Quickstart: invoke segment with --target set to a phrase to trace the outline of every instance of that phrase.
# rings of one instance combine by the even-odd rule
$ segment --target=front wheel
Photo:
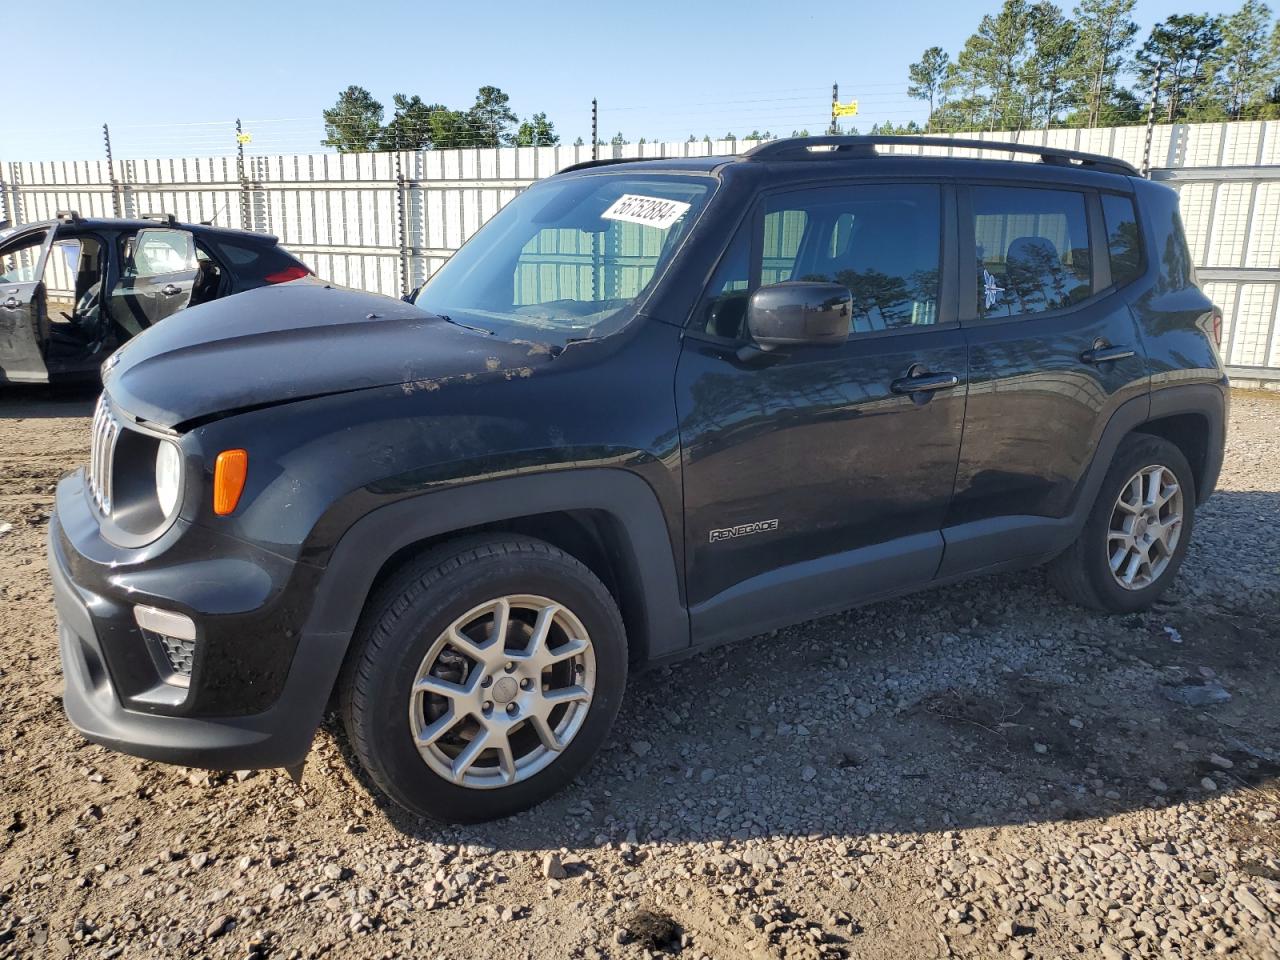
[[[477,822],[516,813],[536,804],[568,783],[603,743],[619,708],[627,671],[626,641],[617,607],[607,589],[582,563],[547,543],[521,538],[494,538],[453,544],[430,552],[389,582],[371,602],[357,635],[357,647],[344,677],[342,705],[348,735],[357,757],[380,789],[410,811],[447,822]]]
[[[1194,524],[1195,488],[1191,468],[1179,448],[1161,437],[1133,433],[1121,443],[1078,540],[1048,566],[1049,581],[1068,599],[1102,611],[1126,613],[1148,609],[1171,584],[1184,557]]]

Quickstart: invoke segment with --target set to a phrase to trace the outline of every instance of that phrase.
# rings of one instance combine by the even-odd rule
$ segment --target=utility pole
[[[831,125],[828,132],[832,135],[836,135],[838,131],[837,126],[837,108],[839,100],[838,87],[838,83],[833,83],[832,92]]]
[[[1163,64],[1158,63],[1154,77],[1147,117],[1141,173],[1144,178],[1150,178],[1150,158],[1152,145],[1159,88],[1161,83]]]
[[[104,122],[103,127],[106,161],[108,165],[108,172],[111,189],[113,216],[117,218],[121,218],[120,190],[114,169],[111,141],[108,124]]]
[[[592,106],[591,115],[591,154],[592,160],[598,159],[598,106],[597,99],[593,97],[591,102]]]

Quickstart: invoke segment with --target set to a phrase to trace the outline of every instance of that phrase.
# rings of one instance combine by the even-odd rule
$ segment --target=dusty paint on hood
[[[145,421],[169,427],[229,411],[354,390],[400,384],[411,390],[436,388],[449,382],[474,380],[479,375],[497,379],[527,377],[552,360],[555,352],[541,344],[505,341],[460,327],[399,300],[303,280],[248,292],[183,311],[144,332],[121,348],[106,371],[106,387],[120,408]]]

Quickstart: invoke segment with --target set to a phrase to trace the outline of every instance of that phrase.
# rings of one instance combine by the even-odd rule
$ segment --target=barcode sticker
[[[603,219],[634,223],[667,230],[691,207],[689,203],[679,201],[640,195],[624,194],[601,215]]]

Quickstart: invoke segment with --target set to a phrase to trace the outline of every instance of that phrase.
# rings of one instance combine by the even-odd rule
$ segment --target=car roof
[[[763,141],[743,154],[700,157],[598,159],[571,165],[559,174],[589,172],[684,172],[720,174],[735,168],[765,165],[771,173],[789,173],[801,180],[836,174],[849,175],[885,174],[934,175],[962,179],[987,179],[1007,176],[1063,182],[1078,176],[1094,184],[1109,180],[1111,186],[1128,190],[1127,177],[1139,177],[1138,171],[1123,160],[1096,154],[1017,143],[917,136],[824,136]],[[878,152],[879,146],[941,147],[1004,154],[998,157],[952,156]],[[1036,157],[1038,163],[1016,160],[1014,156]]]
[[[169,227],[189,231],[197,237],[247,241],[264,245],[278,244],[278,238],[273,235],[228,227],[219,227],[202,223],[192,224],[171,219],[167,220],[158,215],[154,218],[111,218],[81,217],[77,215],[60,216],[55,219],[40,221],[12,226],[8,232],[0,232],[0,240],[23,233],[54,228],[69,228],[73,231],[82,230],[122,231]]]

